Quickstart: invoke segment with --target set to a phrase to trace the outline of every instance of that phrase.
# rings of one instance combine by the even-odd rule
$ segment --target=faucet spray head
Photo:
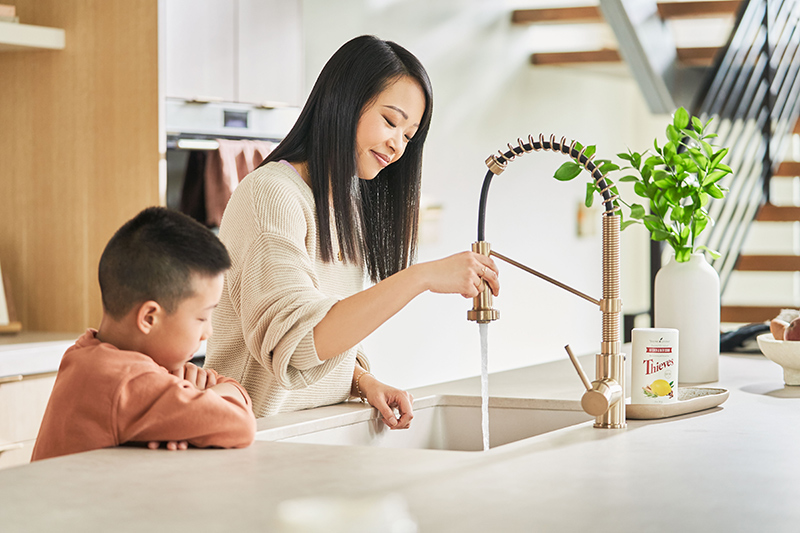
[[[487,323],[499,319],[499,312],[492,308],[492,294],[491,289],[485,281],[481,282],[483,287],[479,295],[473,298],[473,308],[467,312],[467,316],[468,320],[480,323]],[[489,257],[491,248],[489,243],[485,241],[479,241],[472,244],[472,251]]]

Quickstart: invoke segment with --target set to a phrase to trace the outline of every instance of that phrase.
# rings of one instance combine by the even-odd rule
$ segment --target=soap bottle
[[[678,385],[678,360],[679,334],[677,329],[669,328],[633,328],[632,333],[631,383],[631,404],[664,404],[673,403],[678,401],[677,389]]]

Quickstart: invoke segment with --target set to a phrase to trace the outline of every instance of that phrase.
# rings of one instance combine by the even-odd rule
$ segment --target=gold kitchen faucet
[[[602,312],[602,336],[600,352],[596,356],[596,368],[595,379],[591,383],[568,345],[564,347],[586,389],[581,401],[584,411],[596,418],[594,428],[619,429],[626,427],[624,390],[625,386],[625,355],[621,352],[620,331],[620,317],[622,308],[619,281],[620,248],[619,244],[620,224],[619,208],[614,202],[617,198],[611,191],[600,168],[584,153],[587,147],[577,150],[575,141],[568,145],[564,136],[558,143],[552,134],[547,141],[541,133],[537,141],[529,135],[527,144],[519,138],[517,146],[508,145],[509,151],[490,156],[485,162],[489,169],[483,183],[479,210],[478,241],[472,244],[472,251],[488,256],[495,257],[572,293],[598,306]],[[510,161],[529,152],[546,150],[565,154],[589,171],[603,198],[606,209],[602,215],[602,300],[595,299],[569,286],[494,251],[484,237],[485,208],[492,177],[503,172]],[[499,319],[499,312],[493,308],[491,289],[484,280],[482,291],[473,300],[473,308],[468,311],[467,319],[479,323],[486,323]]]

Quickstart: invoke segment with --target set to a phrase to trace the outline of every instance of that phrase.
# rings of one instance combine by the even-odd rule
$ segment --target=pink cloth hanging
[[[207,225],[211,227],[219,226],[226,206],[233,192],[240,181],[248,174],[253,171],[274,148],[275,144],[269,141],[218,139],[219,148],[208,153],[205,169],[205,192]]]

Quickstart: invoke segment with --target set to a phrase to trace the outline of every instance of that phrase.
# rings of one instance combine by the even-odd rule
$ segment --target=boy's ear
[[[155,325],[156,326],[162,314],[163,308],[156,302],[151,300],[145,302],[140,305],[136,314],[136,326],[143,334],[149,334]]]

